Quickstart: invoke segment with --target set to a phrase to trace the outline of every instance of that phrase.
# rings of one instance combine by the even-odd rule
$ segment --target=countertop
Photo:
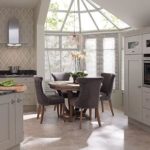
[[[0,78],[24,78],[33,77],[35,75],[17,75],[13,74],[15,75],[0,75]]]
[[[16,92],[11,90],[9,91],[0,91],[0,96],[9,94],[14,93]]]

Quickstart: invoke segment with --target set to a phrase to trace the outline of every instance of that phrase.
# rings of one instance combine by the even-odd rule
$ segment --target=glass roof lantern
[[[91,0],[51,0],[45,24],[45,30],[61,32],[80,32],[78,33],[87,32],[94,32],[108,30],[120,30],[124,29],[129,28],[129,25],[124,22],[106,10],[102,8],[94,2]]]

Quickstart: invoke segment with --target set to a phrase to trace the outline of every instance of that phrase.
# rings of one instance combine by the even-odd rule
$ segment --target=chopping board
[[[10,87],[0,86],[0,90],[3,91],[8,91],[6,90],[10,91],[21,92],[23,92],[28,88],[24,85],[18,85],[20,84],[13,86]]]

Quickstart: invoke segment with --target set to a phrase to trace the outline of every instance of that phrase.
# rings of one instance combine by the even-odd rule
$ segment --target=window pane
[[[97,30],[97,29],[94,23],[93,22],[93,21],[88,13],[81,13],[81,27],[82,31],[92,31]]]
[[[99,29],[102,30],[112,30],[116,29],[114,25],[107,20],[103,15],[98,12],[93,12],[91,13],[93,18],[94,18],[95,21],[98,26]]]
[[[49,11],[47,15],[47,17],[45,25],[45,30],[51,30],[55,31],[56,30],[60,30],[61,28],[66,15],[66,13],[62,13],[61,11],[61,13],[57,12],[53,12]]]
[[[66,72],[71,72],[75,70],[75,65],[71,55],[71,52],[74,52],[72,51],[62,51],[61,56],[62,66],[61,67],[61,71]]]
[[[115,73],[115,50],[104,50],[103,53],[103,71],[107,73]]]
[[[103,49],[107,49],[112,50],[110,49],[115,49],[115,38],[104,38],[103,41]]]
[[[79,24],[78,13],[70,13],[68,17],[64,26],[63,31],[79,31]]]
[[[97,70],[96,63],[96,39],[92,38],[94,39],[86,39],[85,43],[86,53],[86,60],[85,58],[86,64],[86,70],[88,74],[88,76],[96,76],[97,72],[96,68]]]
[[[73,49],[77,49],[77,44],[73,43],[72,41],[71,43],[72,36],[62,36],[62,48],[66,49],[70,49],[68,48]]]
[[[71,0],[51,0],[50,4],[50,8],[48,9],[53,10],[68,10],[69,6],[71,2]]]
[[[45,51],[45,77],[46,79],[50,79],[50,78],[49,75],[50,77],[50,72],[60,72],[60,51],[54,51],[56,50],[52,51],[54,50],[50,51]]]
[[[59,48],[59,36],[53,36],[45,35],[45,48]]]
[[[121,29],[128,28],[129,26],[129,25],[119,19],[115,16],[110,13],[104,9],[103,9],[100,11],[104,14],[105,14],[106,17],[110,19],[108,20],[111,20],[117,27]]]

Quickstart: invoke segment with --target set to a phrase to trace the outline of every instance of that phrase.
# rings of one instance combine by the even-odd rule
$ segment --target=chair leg
[[[39,119],[39,116],[41,112],[41,105],[38,105],[37,108],[37,119]]]
[[[43,104],[41,107],[41,119],[40,124],[44,123],[43,122],[44,112],[45,108]]]
[[[59,114],[59,104],[57,104],[57,111],[58,119],[60,115]]]
[[[111,100],[109,100],[109,104],[112,115],[113,117],[114,115],[113,109],[112,105]]]
[[[81,108],[80,115],[80,125],[79,127],[81,130],[82,126],[82,118],[83,112]]]
[[[104,112],[104,107],[103,100],[99,100],[101,101],[102,112]]]
[[[89,108],[89,118],[91,121],[92,117],[92,110],[93,109]]]
[[[56,109],[57,105],[54,105],[54,112]]]
[[[100,128],[101,124],[100,117],[98,106],[96,109],[95,107],[95,113],[96,111],[97,120]]]
[[[62,107],[63,107],[61,103],[60,105],[60,116],[62,116]]]

